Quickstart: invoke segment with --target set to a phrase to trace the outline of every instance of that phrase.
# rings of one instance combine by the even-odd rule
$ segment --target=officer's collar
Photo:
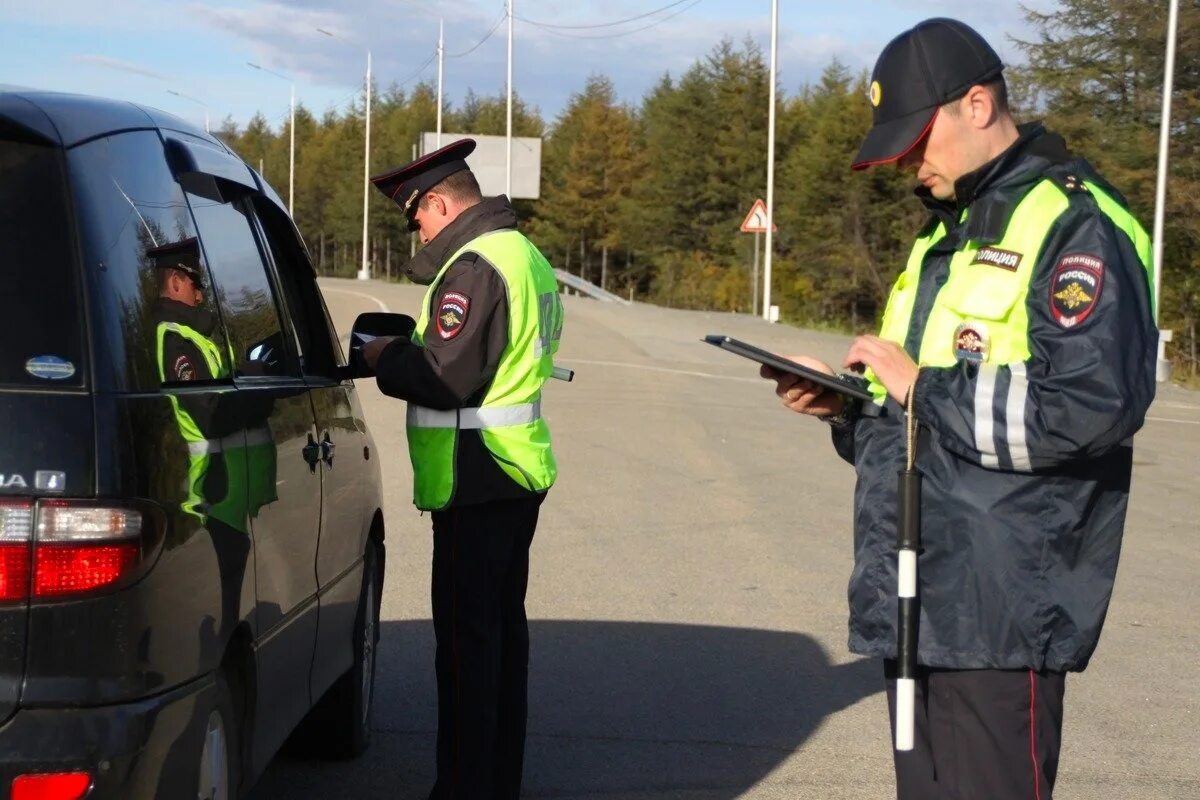
[[[211,337],[215,329],[217,320],[216,315],[206,306],[191,306],[182,302],[166,297],[160,297],[158,301],[160,318],[164,321],[179,323],[191,328],[206,337]]]
[[[432,283],[449,257],[477,237],[493,231],[517,227],[517,217],[507,197],[502,195],[479,202],[464,211],[421,250],[404,268],[406,276],[415,283],[425,285]]]
[[[1030,186],[1038,180],[1049,166],[1069,160],[1071,156],[1060,135],[1048,133],[1040,121],[1018,125],[1018,139],[1000,155],[975,170],[960,177],[955,183],[955,201],[942,201],[934,198],[926,187],[919,187],[915,193],[927,208],[950,228],[960,219],[964,210],[970,209],[964,232],[967,239],[985,244],[994,244],[1002,239],[1012,214]]]

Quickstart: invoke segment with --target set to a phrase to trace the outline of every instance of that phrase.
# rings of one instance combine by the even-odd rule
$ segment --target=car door
[[[245,492],[255,550],[257,683],[253,756],[254,764],[264,764],[311,706],[310,666],[315,645],[318,613],[315,565],[320,531],[321,488],[320,453],[311,400],[294,345],[256,233],[248,196],[218,198],[188,194],[213,281],[219,309],[228,332],[234,379],[246,424],[244,454],[248,477]]]
[[[354,395],[354,383],[337,375],[344,360],[319,292],[309,257],[291,222],[279,206],[262,196],[254,204],[295,331],[305,381],[310,387],[321,453],[322,501],[320,541],[316,564],[320,607],[317,646],[313,664],[312,689],[316,698],[341,674],[351,666],[352,650],[350,646],[362,581],[362,560],[371,512],[365,505],[370,454],[361,411]]]

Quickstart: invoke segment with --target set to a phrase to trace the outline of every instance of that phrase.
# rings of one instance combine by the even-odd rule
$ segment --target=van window
[[[0,140],[0,242],[0,290],[4,310],[0,317],[0,386],[45,387],[81,386],[84,375],[82,325],[78,287],[76,254],[69,216],[61,151],[53,147]]]
[[[255,234],[243,200],[224,202],[188,193],[196,224],[200,234],[221,314],[228,331],[236,377],[301,376],[293,346],[284,333],[278,305]]]
[[[163,321],[184,325],[212,343],[212,350],[224,352],[225,338],[210,291],[187,292],[187,281],[169,281],[181,271],[168,267],[176,262],[155,255],[186,249],[196,232],[184,194],[166,164],[163,143],[155,131],[135,131],[98,139],[69,150],[67,160],[83,245],[85,274],[93,289],[93,330],[108,374],[97,377],[102,387],[128,391],[155,391],[175,377],[169,370],[165,373],[158,335]],[[181,379],[216,379],[195,365]],[[200,263],[196,271],[200,286],[206,286],[210,279]]]
[[[340,347],[323,304],[309,256],[294,226],[283,210],[266,198],[261,196],[254,199],[253,205],[262,227],[290,315],[294,323],[301,353],[303,369],[306,375],[331,377],[336,374],[336,367],[345,364]]]

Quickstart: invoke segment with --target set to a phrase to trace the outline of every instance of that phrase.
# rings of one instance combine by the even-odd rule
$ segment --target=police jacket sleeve
[[[987,468],[1025,472],[1098,456],[1124,443],[1140,428],[1155,392],[1154,363],[1157,341],[1146,274],[1129,239],[1098,211],[1074,204],[1052,231],[1034,272],[1025,301],[1028,317],[1028,361],[1006,364],[960,362],[952,368],[921,368],[914,390],[917,418],[936,433],[940,445]]]
[[[400,340],[385,348],[378,361],[376,371],[378,386],[383,393],[430,408],[445,410],[468,406],[495,375],[508,337],[508,308],[506,288],[502,276],[485,260],[470,254],[449,268],[432,301],[427,327],[423,333],[424,347]]]

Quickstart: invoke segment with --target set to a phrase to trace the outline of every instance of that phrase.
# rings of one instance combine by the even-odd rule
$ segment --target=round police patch
[[[1050,308],[1055,321],[1063,328],[1072,328],[1084,322],[1092,312],[1099,300],[1103,284],[1104,262],[1096,256],[1080,253],[1064,255],[1055,267],[1050,284]]]
[[[465,325],[469,310],[470,298],[460,292],[448,291],[442,295],[439,301],[436,322],[437,331],[444,341],[455,338],[461,331]]]
[[[980,363],[987,360],[990,347],[990,338],[986,327],[983,323],[975,321],[967,321],[959,325],[954,331],[954,353],[956,359]]]
[[[175,375],[175,379],[179,381],[190,381],[195,380],[196,376],[194,367],[186,355],[180,355],[174,362],[173,370]]]

